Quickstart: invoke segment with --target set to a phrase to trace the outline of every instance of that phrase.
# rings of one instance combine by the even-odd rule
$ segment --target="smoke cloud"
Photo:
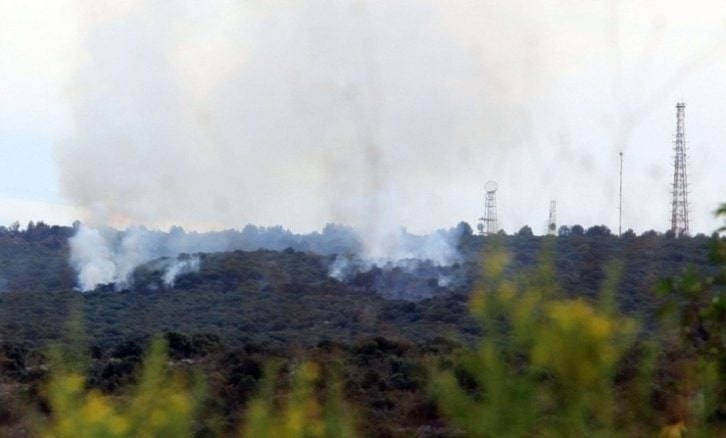
[[[199,259],[178,259],[179,255],[231,250],[288,247],[339,256],[331,267],[331,276],[341,279],[375,265],[413,269],[420,259],[438,267],[458,262],[456,230],[428,232],[466,217],[478,218],[483,174],[494,172],[495,160],[523,145],[522,129],[510,129],[528,116],[526,107],[532,94],[546,88],[545,62],[533,67],[525,62],[531,52],[526,39],[512,30],[533,22],[513,7],[470,11],[432,1],[390,1],[235,2],[213,0],[203,5],[184,1],[159,2],[139,0],[126,3],[96,1],[82,8],[83,55],[70,94],[75,126],[70,136],[58,145],[62,184],[67,195],[87,212],[86,223],[71,241],[72,257],[82,291],[113,282],[118,289],[129,286],[135,268],[162,257],[170,258],[163,281],[171,287],[176,276],[199,268]],[[228,229],[251,223],[310,231],[330,222],[348,224],[354,228],[325,227],[322,234],[296,235],[277,227],[192,235],[175,230],[165,235],[139,225],[162,228],[180,225],[195,230]],[[130,228],[122,233],[103,227],[107,225]],[[526,75],[507,74],[510,69],[526,69]],[[477,34],[482,27],[492,30],[488,35]],[[422,235],[406,232],[404,225]]]
[[[121,232],[106,227],[98,229],[91,228],[81,225],[69,242],[71,251],[70,262],[78,274],[78,288],[82,291],[90,291],[101,285],[113,284],[115,288],[119,290],[132,286],[132,277],[135,269],[144,264],[163,257],[164,259],[157,262],[163,270],[163,281],[166,286],[173,287],[175,281],[178,276],[199,270],[200,262],[198,257],[183,256],[181,250],[194,245],[177,232],[167,234],[148,230],[142,227],[133,227]],[[215,247],[213,242],[206,245]]]
[[[401,225],[420,233],[480,215],[481,183],[498,172],[495,161],[514,152],[527,141],[523,125],[532,96],[547,87],[550,67],[545,60],[530,66],[531,44],[517,29],[537,27],[531,17],[510,6],[468,11],[461,4],[447,5],[432,1],[308,1],[192,2],[139,0],[125,3],[99,1],[82,8],[83,53],[69,95],[74,117],[74,131],[57,146],[64,193],[89,214],[83,222],[121,227],[142,224],[163,229],[176,224],[195,230],[222,229],[252,223],[268,226],[278,224],[306,233],[330,222],[351,224],[360,232],[370,256],[392,255]]]
[[[106,241],[99,230],[81,227],[76,234],[69,242],[71,250],[70,261],[72,265],[78,273],[78,280],[80,289],[84,291],[91,290],[96,287],[96,285],[116,282],[119,278],[113,254]]]
[[[463,260],[457,248],[463,229],[457,227],[447,230],[438,230],[430,234],[421,236],[413,235],[400,228],[397,233],[389,235],[391,240],[382,248],[377,248],[377,252],[368,251],[361,253],[346,253],[338,254],[329,269],[330,276],[341,281],[349,280],[353,276],[361,272],[365,272],[375,267],[382,267],[387,270],[395,268],[401,268],[407,271],[414,271],[422,261],[436,267],[450,266]],[[446,280],[440,280],[440,286],[445,287]]]
[[[198,272],[200,268],[200,258],[197,256],[193,257],[176,260],[167,267],[162,277],[165,286],[169,287],[173,287],[176,279],[178,276],[191,273]]]
[[[609,92],[597,93],[603,84],[617,84],[616,95],[628,96],[627,83],[615,80],[620,59],[611,60],[619,30],[639,44],[632,49],[621,47],[624,60],[652,49],[648,8],[640,4],[624,11],[637,21],[619,23],[617,10],[568,0],[556,7],[545,1],[486,2],[417,0],[209,1],[205,2],[133,0],[123,1],[78,1],[80,49],[68,92],[73,124],[68,136],[56,146],[63,193],[86,213],[83,223],[123,228],[141,225],[164,229],[176,225],[199,231],[238,228],[250,222],[268,227],[281,224],[298,232],[310,232],[329,222],[354,226],[363,260],[448,257],[444,244],[425,254],[413,254],[402,237],[401,226],[420,234],[463,220],[474,222],[481,214],[484,181],[494,178],[500,185],[500,226],[511,232],[528,223],[537,231],[546,227],[548,200],[559,197],[560,223],[615,223],[617,155],[632,135],[655,137],[636,122],[647,119],[640,111],[664,98],[661,81],[646,76],[634,83],[633,90],[648,89],[623,114]],[[126,278],[153,245],[130,235],[121,243],[124,256],[115,260],[116,246],[86,249],[80,241],[73,260],[100,260],[82,273],[91,285],[95,278]],[[661,210],[648,207],[633,226],[661,228]],[[632,170],[633,186],[646,185],[652,172]],[[663,172],[670,161],[654,163],[641,156],[640,165]],[[627,73],[639,78],[641,64],[632,62]],[[672,18],[683,9],[668,6],[663,13]],[[660,202],[667,208],[667,177]],[[668,145],[670,127],[658,127]],[[434,241],[420,248],[438,247]]]
[[[330,276],[344,281],[356,273],[368,270],[375,266],[401,267],[412,271],[422,260],[434,266],[448,266],[460,261],[456,246],[462,231],[460,227],[437,231],[428,235],[418,236],[399,229],[390,253],[385,256],[372,257],[367,253],[353,228],[344,226],[329,224],[322,231],[308,234],[295,234],[281,227],[266,227],[246,226],[242,231],[228,230],[219,232],[189,233],[179,227],[172,227],[167,233],[136,226],[120,231],[108,227],[92,228],[81,224],[69,242],[71,251],[70,263],[78,273],[78,288],[82,291],[90,291],[99,286],[113,284],[116,290],[133,287],[132,283],[134,271],[142,265],[149,264],[155,270],[163,271],[162,280],[166,287],[173,287],[178,276],[199,271],[201,260],[196,254],[240,250],[252,251],[257,249],[282,250],[289,248],[325,255],[339,254],[330,266]]]

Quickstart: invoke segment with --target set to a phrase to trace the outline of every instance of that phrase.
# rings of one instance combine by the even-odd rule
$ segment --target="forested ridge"
[[[376,335],[390,323],[403,337],[415,341],[441,335],[442,324],[461,334],[475,331],[467,321],[466,299],[480,278],[480,266],[492,242],[500,242],[512,256],[508,275],[515,277],[536,265],[542,257],[553,257],[557,268],[557,282],[568,295],[595,298],[605,278],[607,263],[620,260],[624,267],[616,293],[621,311],[648,314],[656,303],[652,294],[660,279],[675,276],[689,266],[708,271],[709,238],[703,235],[681,238],[649,232],[639,236],[630,233],[618,238],[602,226],[555,236],[534,236],[525,228],[515,235],[490,238],[464,233],[459,240],[461,263],[442,268],[423,261],[407,265],[375,266],[341,281],[329,277],[329,268],[335,257],[288,249],[281,251],[263,250],[201,254],[201,270],[181,276],[172,288],[163,286],[153,262],[135,270],[132,287],[116,292],[112,284],[84,294],[75,293],[75,274],[68,263],[68,240],[74,229],[37,224],[24,231],[0,230],[0,282],[4,293],[0,294],[0,334],[5,341],[28,342],[37,347],[60,336],[67,313],[75,306],[83,312],[91,338],[100,343],[117,342],[132,334],[139,336],[174,330],[185,334],[214,333],[233,347],[242,341],[280,339],[285,343],[313,344],[327,338],[349,341],[360,335]],[[440,275],[454,279],[441,286]]]
[[[507,253],[509,261],[501,275],[513,281],[531,276],[543,264],[551,263],[562,297],[597,303],[609,277],[615,275],[613,297],[619,314],[640,320],[642,339],[655,327],[665,299],[658,293],[664,278],[681,276],[688,269],[705,277],[718,271],[708,260],[716,241],[703,235],[691,237],[655,233],[614,235],[605,227],[562,227],[558,236],[534,236],[527,226],[514,235],[476,236],[465,223],[457,245],[462,260],[448,267],[425,262],[374,266],[338,280],[329,275],[337,254],[319,254],[291,246],[281,250],[260,249],[199,254],[200,270],[178,276],[173,286],[164,286],[158,265],[152,262],[135,269],[132,284],[121,290],[110,284],[85,293],[76,292],[75,273],[68,263],[68,241],[75,229],[37,223],[22,230],[17,227],[0,229],[0,399],[0,431],[30,431],[22,406],[37,405],[41,411],[51,412],[44,386],[50,372],[48,347],[81,345],[88,358],[87,384],[105,394],[123,393],[135,381],[154,335],[163,335],[172,365],[188,373],[202,371],[208,377],[209,393],[206,420],[195,426],[197,435],[230,433],[244,424],[243,410],[262,384],[266,364],[279,360],[288,368],[304,362],[338,363],[344,398],[353,402],[360,417],[358,430],[369,436],[443,436],[452,433],[428,388],[432,363],[449,366],[479,341],[487,330],[470,310],[474,290],[496,290],[499,283],[485,275],[483,268],[491,254]],[[456,368],[461,385],[471,385],[466,368]],[[71,320],[81,325],[75,336],[69,330]]]

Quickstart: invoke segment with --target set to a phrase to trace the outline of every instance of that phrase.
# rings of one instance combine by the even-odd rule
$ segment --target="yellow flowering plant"
[[[636,325],[633,320],[615,315],[612,296],[616,285],[613,281],[606,282],[600,303],[593,304],[581,299],[565,299],[558,292],[554,279],[554,266],[547,258],[530,274],[517,280],[505,278],[508,258],[504,251],[498,250],[487,257],[483,267],[485,287],[475,291],[471,299],[471,311],[483,328],[482,338],[478,345],[458,362],[454,370],[437,370],[431,388],[445,417],[469,436],[610,436],[615,430],[628,428],[615,419],[614,380],[616,367],[635,340]],[[617,277],[617,265],[611,268],[611,278]]]
[[[279,374],[279,367],[274,364],[268,365],[262,389],[256,399],[252,401],[247,411],[246,425],[241,436],[265,438],[305,438],[309,437],[348,438],[356,436],[351,411],[343,400],[342,389],[339,379],[333,375],[325,380],[322,368],[314,362],[305,362],[293,369],[290,375],[290,388],[286,397],[278,399],[276,395],[276,378]],[[323,385],[323,393],[319,395],[319,387]]]
[[[181,437],[191,435],[195,407],[200,399],[201,389],[191,390],[180,375],[169,371],[167,365],[166,345],[160,338],[151,343],[150,351],[143,365],[139,382],[128,397],[111,397],[86,388],[86,383],[82,373],[77,370],[57,347],[51,355],[53,370],[47,389],[47,396],[53,414],[41,434],[48,437],[65,438]]]

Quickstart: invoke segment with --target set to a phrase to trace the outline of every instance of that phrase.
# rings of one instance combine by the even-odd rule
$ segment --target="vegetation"
[[[587,436],[629,432],[628,425],[616,424],[615,379],[618,363],[633,344],[636,326],[632,320],[618,317],[609,298],[613,291],[604,291],[601,303],[595,309],[582,299],[562,299],[552,282],[554,275],[545,264],[525,281],[515,282],[502,279],[506,256],[502,253],[488,257],[485,269],[488,276],[498,283],[495,291],[479,290],[472,298],[472,310],[485,329],[482,340],[476,348],[466,353],[455,372],[443,371],[436,380],[433,388],[443,412],[470,436]]]
[[[139,381],[129,396],[118,402],[96,390],[87,390],[84,376],[81,370],[70,370],[67,363],[74,363],[57,350],[52,361],[54,371],[47,385],[47,398],[53,414],[51,419],[42,430],[41,435],[52,437],[87,437],[91,438],[126,437],[135,437],[190,436],[194,417],[194,405],[195,397],[187,390],[182,378],[174,374],[168,374],[166,368],[166,346],[162,340],[151,343],[149,354],[140,370]]]
[[[376,268],[339,282],[326,275],[332,257],[292,250],[202,254],[201,271],[180,277],[173,288],[162,287],[153,263],[136,270],[133,289],[117,292],[103,287],[86,295],[72,291],[73,277],[64,263],[70,229],[42,226],[35,238],[20,229],[0,230],[0,259],[6,292],[0,294],[0,436],[320,436],[654,436],[716,436],[726,433],[726,241],[716,236],[679,237],[654,234],[613,236],[605,227],[560,229],[559,236],[536,237],[526,232],[485,239],[465,232],[460,239],[461,263],[445,270],[425,265],[416,269]],[[441,287],[434,275],[454,276],[452,284]],[[68,330],[69,317],[81,325],[83,329]]]

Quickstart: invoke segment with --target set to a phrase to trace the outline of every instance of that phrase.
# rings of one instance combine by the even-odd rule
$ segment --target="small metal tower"
[[[620,160],[620,178],[619,183],[620,181],[619,192],[619,219],[618,236],[622,236],[622,211],[623,189],[623,151],[619,152]]]
[[[556,203],[555,199],[550,201],[549,216],[547,235],[555,235],[557,231],[556,220]]]
[[[485,212],[483,217],[479,219],[480,221],[477,227],[481,235],[493,235],[498,232],[496,198],[496,193],[498,186],[496,182],[492,181],[488,181],[485,185],[486,196],[485,203]]]
[[[677,236],[689,234],[688,201],[687,165],[686,156],[686,146],[684,121],[685,117],[685,103],[680,102],[676,104],[677,114],[677,119],[676,132],[674,142],[675,159],[674,168],[673,193],[671,223],[671,230]]]

